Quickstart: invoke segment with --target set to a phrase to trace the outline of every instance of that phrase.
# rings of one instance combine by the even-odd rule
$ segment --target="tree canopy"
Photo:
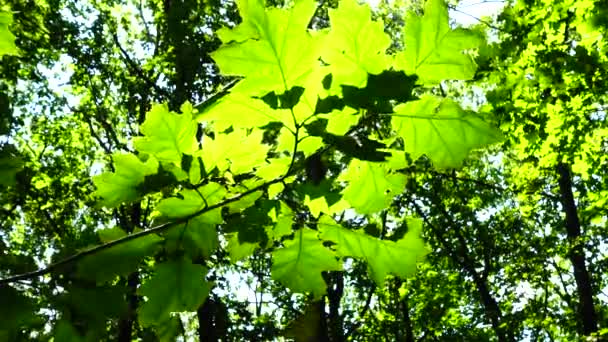
[[[477,5],[439,0],[360,2],[353,0],[325,1],[72,0],[4,0],[0,12],[0,340],[13,341],[410,341],[601,341],[608,336],[607,174],[608,131],[605,104],[608,85],[607,6],[603,1],[506,1],[496,17],[474,18],[476,23],[465,28],[450,16]]]

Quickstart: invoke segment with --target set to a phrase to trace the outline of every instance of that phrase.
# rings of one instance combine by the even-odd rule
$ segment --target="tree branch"
[[[24,273],[2,279],[0,279],[0,286],[23,280],[29,279],[45,275],[54,271],[64,266],[80,260],[85,257],[141,237],[156,233],[160,233],[175,225],[184,223],[195,217],[215,209],[220,208],[228,204],[239,200],[246,196],[263,189],[275,183],[280,182],[290,174],[286,175],[260,185],[228,199],[224,200],[223,202],[208,206],[194,213],[174,221],[162,224],[156,226],[140,232],[128,235],[123,237],[94,247],[75,254],[36,271]]]
[[[147,76],[128,54],[126,50],[123,48],[118,39],[118,36],[116,32],[112,32],[112,36],[115,43],[121,52],[128,66],[147,84],[157,92],[157,94],[166,98],[170,98],[170,96],[165,90],[161,88]]]

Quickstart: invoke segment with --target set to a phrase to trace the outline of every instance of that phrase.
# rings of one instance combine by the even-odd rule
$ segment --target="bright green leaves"
[[[224,75],[233,75],[246,77],[235,87],[240,90],[252,94],[263,94],[273,91],[281,94],[295,86],[305,86],[306,78],[318,65],[319,39],[308,32],[307,27],[316,8],[316,3],[311,0],[297,0],[291,8],[285,9],[274,8],[266,9],[262,0],[241,0],[237,2],[243,22],[234,29],[222,29],[218,33],[224,44],[211,55]]]
[[[135,201],[139,198],[140,194],[137,187],[144,182],[146,176],[151,175],[156,173],[158,169],[158,162],[152,158],[145,162],[140,161],[137,156],[130,154],[118,154],[113,156],[115,172],[111,173],[105,173],[93,177],[93,181],[97,189],[95,195],[101,197],[101,203],[107,207],[115,207],[122,203]]]
[[[127,275],[135,270],[144,257],[152,255],[159,246],[162,239],[156,235],[147,235],[105,249],[92,255],[84,257],[77,265],[77,274],[81,277],[87,279],[95,280],[99,283],[106,282],[112,280],[119,275]],[[126,235],[124,231],[117,227],[109,229],[101,230],[98,234],[102,243],[107,243],[122,238]]]
[[[15,37],[9,29],[10,25],[11,25],[13,20],[12,13],[2,10],[0,13],[0,56],[5,55],[19,55],[18,50],[15,44]]]
[[[211,205],[218,204],[225,196],[227,192],[223,186],[217,183],[210,182],[194,190],[187,189],[179,193],[179,197],[174,197],[165,199],[160,202],[157,209],[165,216],[169,218],[177,218],[189,216],[194,214]],[[212,224],[223,222],[220,209],[219,207],[203,214],[201,221]]]
[[[321,271],[340,270],[341,266],[333,252],[325,247],[317,237],[317,232],[308,228],[301,228],[295,235],[294,239],[285,241],[285,247],[277,250],[273,252],[272,277],[280,282],[295,292],[312,292],[317,298],[326,292],[326,285],[321,275]]]
[[[357,159],[353,159],[345,172],[340,177],[341,180],[349,182],[347,186],[343,191],[344,199],[361,214],[372,214],[380,211],[390,205],[394,196],[401,193],[405,187],[406,178],[405,175],[391,172],[386,163],[368,162]]]
[[[218,235],[215,224],[210,224],[206,222],[208,218],[203,215],[199,215],[185,223],[177,225],[169,230],[165,236],[166,240],[165,248],[170,251],[179,254],[178,251],[183,250],[193,260],[198,260],[201,258],[208,258],[219,246]]]
[[[323,61],[329,64],[333,79],[332,84],[339,85],[343,84],[362,88],[366,87],[368,74],[379,74],[388,67],[388,58],[385,53],[391,42],[389,36],[385,33],[382,21],[372,21],[369,5],[359,5],[356,0],[341,0],[337,9],[329,9],[329,14],[331,26],[322,55]]]
[[[462,51],[476,48],[483,40],[473,32],[462,28],[451,30],[449,24],[447,6],[443,0],[428,0],[424,7],[424,15],[421,17],[412,12],[407,16],[404,35],[405,50],[395,56],[395,67],[400,70],[404,70],[407,74],[416,74],[421,82],[425,84],[435,84],[447,79],[467,80],[472,78],[476,70],[476,66],[472,58]]]
[[[276,207],[274,207],[269,211],[268,215],[271,219],[273,223],[272,225],[266,228],[266,233],[270,240],[280,240],[284,236],[288,235],[292,233],[292,227],[294,216],[293,212],[284,202],[280,202],[278,211]]]
[[[393,115],[392,122],[394,128],[405,140],[405,151],[411,154],[413,160],[424,154],[431,159],[437,168],[453,168],[460,167],[470,150],[501,141],[502,137],[499,131],[491,126],[474,113],[464,110],[454,101],[447,99],[443,100],[432,96],[424,96],[419,100],[405,103],[397,106]]]
[[[216,134],[215,140],[205,136],[203,143],[202,155],[203,163],[209,171],[216,166],[221,173],[229,168],[233,174],[238,174],[252,171],[253,168],[264,164],[268,151],[268,146],[262,145],[263,131],[259,130],[254,130],[250,135],[243,129],[238,129],[226,134]]]
[[[182,259],[180,260],[171,260],[163,263],[156,266],[156,271],[152,278],[143,284],[138,290],[139,294],[146,297],[146,302],[142,304],[139,313],[139,320],[142,325],[146,327],[163,324],[170,319],[173,312],[194,311],[204,302],[208,295],[212,285],[204,280],[208,270],[203,266],[192,264],[189,260]]]
[[[380,240],[361,231],[355,231],[344,228],[329,217],[324,215],[320,219],[318,225],[320,232],[320,237],[324,240],[335,243],[335,251],[342,257],[353,257],[367,262],[370,275],[378,285],[382,285],[387,275],[392,274],[404,278],[415,272],[416,268],[416,262],[421,260],[428,252],[420,235],[422,227],[421,221],[417,219],[408,220],[408,231],[403,238],[397,241]]]
[[[215,130],[220,132],[225,130],[232,126],[234,128],[246,128],[261,127],[266,125],[271,122],[280,122],[290,126],[293,132],[293,122],[291,114],[289,110],[281,109],[273,109],[261,100],[257,99],[238,93],[231,93],[220,100],[211,106],[202,114],[197,117],[198,120],[213,121]]]
[[[141,125],[141,131],[146,137],[135,138],[134,143],[138,151],[148,153],[152,155],[161,162],[172,163],[180,167],[183,153],[191,155],[197,148],[197,143],[195,137],[197,129],[197,124],[193,119],[191,106],[186,105],[182,106],[182,110],[183,114],[179,114],[169,111],[167,105],[154,105],[151,110],[147,113],[145,122]]]
[[[358,122],[360,118],[359,113],[355,110],[346,106],[344,109],[339,111],[335,110],[328,114],[324,116],[328,119],[326,130],[329,133],[337,135],[345,135],[349,130],[353,126]]]

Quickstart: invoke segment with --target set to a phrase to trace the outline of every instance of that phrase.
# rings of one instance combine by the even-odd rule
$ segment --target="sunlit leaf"
[[[470,150],[486,146],[501,141],[502,137],[501,133],[487,123],[479,116],[472,112],[463,110],[457,103],[448,99],[443,100],[432,96],[424,96],[420,100],[405,103],[397,106],[393,115],[392,122],[394,128],[405,141],[405,151],[409,153],[414,160],[423,155],[429,157],[437,168],[455,168],[460,166]]]
[[[19,55],[18,49],[15,44],[15,37],[9,29],[13,21],[12,13],[5,11],[0,11],[0,55]]]
[[[227,192],[223,186],[217,183],[210,182],[194,190],[187,189],[180,192],[178,197],[174,197],[163,199],[158,205],[157,210],[165,216],[169,218],[177,218],[189,216],[209,206],[220,203],[224,198]],[[217,208],[200,215],[199,221],[214,224],[222,223],[221,208]]]
[[[392,274],[403,278],[415,272],[417,262],[421,260],[428,252],[420,235],[423,223],[417,219],[408,219],[408,231],[403,238],[397,241],[380,240],[359,230],[351,230],[341,226],[328,216],[324,215],[320,219],[318,225],[321,239],[334,242],[336,251],[341,257],[353,257],[367,262],[370,276],[378,285],[382,285],[387,275]]]
[[[337,9],[329,9],[330,29],[322,55],[323,61],[330,64],[330,69],[333,76],[333,85],[349,85],[361,88],[366,86],[368,74],[378,74],[388,67],[388,58],[385,53],[391,42],[389,36],[385,33],[382,21],[371,21],[371,9],[368,4],[358,4],[356,0],[341,0]]]
[[[317,232],[308,228],[301,228],[295,235],[294,239],[285,241],[285,247],[275,250],[273,253],[272,277],[286,286],[294,292],[312,292],[317,298],[326,292],[326,284],[321,274],[322,271],[336,270],[340,270],[342,266],[338,262],[334,253],[325,247],[317,237]]]
[[[482,42],[482,38],[472,31],[460,28],[453,30],[449,26],[447,6],[444,0],[427,0],[424,9],[424,16],[419,16],[411,11],[405,20],[405,28],[404,35],[405,51],[398,53],[395,58],[395,67],[400,70],[404,70],[407,74],[415,74],[419,77],[419,81],[426,84],[434,84],[444,80],[466,80],[472,78],[476,69],[476,65],[471,57],[462,51],[475,48]]]
[[[291,113],[288,109],[274,109],[267,105],[264,101],[250,97],[240,93],[231,93],[220,100],[211,106],[204,112],[197,117],[197,120],[203,122],[214,122],[214,128],[220,132],[232,127],[236,129],[239,128],[246,128],[261,127],[266,125],[271,122],[280,122],[294,130],[295,128]]]
[[[135,270],[142,260],[147,256],[153,255],[162,240],[158,235],[151,234],[122,243],[85,257],[77,263],[77,275],[82,278],[95,280],[99,283],[106,282],[112,280],[119,275],[127,275]],[[116,227],[114,228],[101,230],[98,232],[101,242],[106,243],[123,237],[127,234],[121,229]]]
[[[309,33],[307,27],[316,8],[316,3],[311,0],[296,0],[291,8],[275,8],[265,9],[265,1],[257,0],[238,0],[237,4],[241,14],[246,20],[234,29],[223,29],[220,34],[224,44],[211,55],[224,75],[246,76],[234,89],[255,94],[263,94],[273,91],[281,94],[295,86],[304,86],[306,78],[319,64],[319,39]]]
[[[406,181],[406,176],[398,173],[392,172],[385,163],[371,162],[353,159],[344,173],[339,178],[349,183],[343,191],[344,199],[361,214],[372,214],[378,212],[391,204],[393,198],[404,190]]]
[[[195,311],[204,302],[208,295],[211,288],[212,284],[204,280],[208,270],[200,265],[196,265],[185,259],[178,260],[170,260],[156,266],[156,270],[153,276],[142,285],[138,290],[138,294],[145,296],[146,300],[141,306],[139,310],[139,322],[146,327],[163,323],[168,320],[172,312]]]
[[[115,172],[107,172],[93,177],[93,182],[98,189],[93,194],[102,198],[101,203],[107,207],[115,207],[124,202],[131,202],[137,200],[141,195],[138,191],[138,185],[144,183],[145,176],[155,174],[158,170],[158,162],[153,158],[148,159],[145,163],[139,160],[138,157],[132,154],[118,154],[113,156]]]
[[[210,169],[217,167],[219,171],[224,171],[228,169],[234,174],[238,174],[252,171],[256,167],[264,164],[269,147],[262,144],[262,138],[263,132],[260,130],[255,130],[249,134],[243,129],[238,129],[226,134],[217,134],[214,140],[206,136],[203,141],[203,150],[202,157],[205,167]]]
[[[183,154],[192,154],[197,148],[196,136],[197,124],[194,120],[191,112],[187,112],[179,114],[169,111],[167,105],[154,105],[150,111],[146,114],[146,118],[140,129],[145,137],[134,138],[134,144],[138,151],[152,154],[161,162],[168,162],[180,166]]]

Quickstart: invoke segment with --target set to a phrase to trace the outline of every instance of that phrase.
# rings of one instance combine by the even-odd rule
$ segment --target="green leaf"
[[[19,55],[18,49],[15,44],[15,37],[9,29],[13,21],[12,13],[7,11],[0,11],[0,55]]]
[[[180,247],[184,249],[189,257],[194,260],[202,258],[208,258],[219,246],[218,234],[215,225],[207,223],[202,214],[188,221],[186,224],[181,224],[174,227],[169,230],[166,235],[166,248],[172,251],[177,251]]]
[[[224,75],[244,76],[246,78],[235,86],[234,90],[246,91],[252,94],[261,95],[274,91],[278,94],[285,92],[295,86],[304,86],[308,75],[319,65],[319,52],[320,42],[319,37],[313,37],[307,30],[308,25],[316,9],[316,3],[311,0],[296,0],[291,8],[276,8],[266,9],[264,0],[238,0],[237,4],[242,18],[247,19],[233,29],[223,29],[218,33],[224,44],[211,55]]]
[[[235,129],[240,128],[249,129],[255,127],[262,127],[272,122],[280,122],[295,130],[295,128],[290,110],[284,109],[274,109],[269,106],[262,100],[250,97],[240,93],[231,93],[212,105],[207,110],[197,117],[197,121],[210,122],[214,122],[214,128],[217,132],[221,132],[231,127]],[[230,112],[230,115],[225,114]]]
[[[80,342],[85,341],[84,337],[80,335],[73,325],[66,319],[62,319],[56,323],[53,334],[54,338],[54,342]]]
[[[325,247],[317,237],[317,232],[308,228],[301,228],[295,235],[294,239],[285,241],[285,247],[278,249],[273,252],[273,263],[271,271],[273,279],[277,280],[295,292],[312,292],[317,298],[326,292],[326,284],[321,274],[322,271],[336,270],[340,270],[341,266],[333,252]]]
[[[223,200],[227,193],[226,189],[221,184],[210,182],[194,190],[188,189],[181,191],[178,195],[182,198],[174,197],[163,199],[158,205],[157,210],[165,216],[169,218],[179,218],[191,215],[209,206],[217,204]],[[209,224],[218,224],[223,222],[221,214],[221,208],[217,208],[200,215],[200,222],[205,222]]]
[[[210,169],[217,167],[221,173],[229,168],[233,174],[239,174],[253,171],[255,167],[265,164],[265,160],[269,147],[262,144],[263,134],[263,130],[255,130],[249,134],[243,129],[238,129],[226,134],[216,134],[215,139],[204,137],[202,158],[205,166]]]
[[[165,322],[170,319],[172,312],[195,311],[205,301],[211,289],[212,284],[204,280],[208,270],[203,266],[192,264],[189,260],[182,259],[180,260],[171,260],[157,265],[155,274],[138,289],[138,294],[147,298],[146,302],[141,305],[139,312],[139,321],[142,326],[147,327],[157,325]]]
[[[170,111],[165,103],[161,105],[154,105],[146,115],[146,119],[141,126],[141,132],[146,136],[133,139],[135,146],[138,151],[148,153],[154,156],[161,162],[166,162],[181,166],[182,154],[193,154],[197,149],[196,135],[197,127],[197,123],[193,119],[192,112],[186,112],[179,114]],[[184,105],[184,109],[189,108]]]
[[[259,167],[256,172],[256,176],[257,176],[266,181],[270,181],[278,178],[285,175],[288,171],[292,161],[292,157],[288,156],[287,157],[277,158],[268,159],[269,164],[266,164]]]
[[[112,280],[119,275],[127,275],[136,270],[143,258],[153,254],[159,246],[162,240],[159,236],[151,234],[119,244],[83,258],[77,265],[77,275],[83,278],[97,281],[99,283],[106,282]],[[101,242],[106,243],[123,237],[127,234],[121,229],[117,227],[109,229],[105,229],[98,232]]]
[[[273,207],[268,214],[273,222],[272,226],[267,227],[266,232],[270,240],[280,240],[284,236],[288,235],[292,233],[292,227],[294,216],[293,212],[288,205],[281,201],[279,205],[279,210],[277,214],[277,208]]]
[[[354,109],[347,107],[339,111],[335,110],[328,114],[318,116],[327,118],[328,122],[325,130],[329,133],[341,136],[346,134],[352,126],[354,126],[360,120],[359,112]]]
[[[447,6],[444,0],[427,0],[424,9],[424,15],[420,17],[411,11],[406,19],[404,37],[405,51],[398,53],[395,58],[395,69],[403,70],[408,74],[417,74],[420,82],[426,84],[435,84],[445,80],[467,80],[473,77],[476,69],[476,65],[471,56],[463,53],[464,50],[476,48],[482,43],[482,38],[472,31],[460,28],[453,30],[449,27]]]
[[[115,154],[113,157],[115,172],[108,172],[93,177],[93,182],[98,189],[93,194],[102,198],[101,204],[110,208],[115,207],[122,203],[136,201],[141,195],[138,190],[138,186],[144,182],[145,176],[156,174],[158,170],[158,162],[153,158],[148,159],[145,163],[138,159],[138,157],[132,154]]]
[[[394,197],[399,194],[404,190],[406,181],[406,176],[402,174],[392,172],[385,163],[381,163],[371,162],[353,159],[344,173],[340,175],[339,179],[349,183],[342,192],[345,200],[360,214],[372,214],[380,211],[390,205]]]
[[[244,259],[252,255],[253,255],[254,251],[259,247],[258,243],[245,242],[241,242],[238,236],[238,233],[230,234],[230,235],[226,249],[228,251],[230,259],[233,263]]]
[[[371,11],[368,4],[358,4],[356,0],[341,0],[337,9],[329,9],[329,14],[331,26],[322,55],[322,60],[330,65],[330,69],[333,77],[332,86],[347,85],[364,88],[367,82],[368,74],[379,74],[388,67],[388,57],[385,53],[391,42],[390,38],[384,31],[384,23],[380,20],[375,22],[371,20]]]
[[[309,156],[313,154],[320,148],[324,146],[322,138],[314,136],[302,134],[302,130],[298,137],[298,143],[296,152],[302,152],[305,156]],[[294,134],[290,131],[283,127],[280,131],[276,147],[277,151],[287,152],[290,156],[294,153],[295,138]]]
[[[319,220],[318,225],[321,239],[334,242],[337,253],[342,257],[353,257],[367,262],[370,276],[380,287],[388,274],[393,274],[403,278],[415,272],[417,262],[421,260],[428,252],[420,235],[422,227],[421,219],[408,219],[408,231],[403,238],[397,241],[380,240],[359,230],[355,231],[344,228],[328,216],[324,215]]]
[[[405,141],[405,151],[411,154],[413,161],[424,154],[431,159],[437,168],[455,168],[460,167],[470,150],[502,141],[502,136],[500,132],[482,120],[479,116],[472,112],[463,110],[458,104],[451,100],[447,99],[442,100],[432,96],[423,96],[420,100],[405,103],[397,106],[393,115],[392,122],[393,127]]]

